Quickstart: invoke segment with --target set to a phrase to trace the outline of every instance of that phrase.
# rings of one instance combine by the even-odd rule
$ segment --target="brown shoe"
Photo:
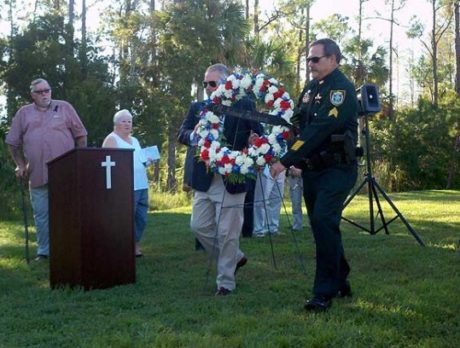
[[[215,295],[216,296],[225,296],[231,294],[232,291],[223,287],[219,287],[216,292]]]
[[[248,260],[244,255],[238,262],[236,265],[235,272],[233,273],[237,274],[236,273],[241,267],[245,266],[248,261]]]

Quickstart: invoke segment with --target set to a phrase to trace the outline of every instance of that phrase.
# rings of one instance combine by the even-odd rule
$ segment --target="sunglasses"
[[[48,94],[51,90],[52,89],[45,89],[41,90],[37,90],[32,92],[35,94],[40,94],[40,95],[44,94]]]
[[[203,81],[203,87],[206,88],[207,88],[208,85],[213,88],[217,87],[217,82],[215,81]]]
[[[318,56],[311,57],[307,57],[306,62],[307,60],[307,63],[311,62],[316,64],[317,63],[319,62],[321,58],[326,57],[328,56],[326,55],[322,56],[316,57]]]

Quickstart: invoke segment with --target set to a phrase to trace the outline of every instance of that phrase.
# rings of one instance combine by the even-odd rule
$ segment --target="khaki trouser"
[[[244,201],[246,193],[231,194],[226,191],[221,175],[214,175],[211,185],[207,192],[203,192],[195,191],[193,201],[191,221],[191,227],[199,240],[209,254],[217,260],[217,287],[223,287],[229,290],[234,290],[236,286],[234,274],[237,262],[245,255],[239,249],[239,239],[244,217],[243,213]]]

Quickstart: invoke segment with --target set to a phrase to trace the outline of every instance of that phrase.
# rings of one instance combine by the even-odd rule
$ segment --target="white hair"
[[[124,109],[122,109],[114,114],[113,119],[113,123],[116,124],[117,124],[121,117],[122,118],[124,116],[128,116],[132,121],[133,116],[132,115],[128,110]]]
[[[35,86],[41,83],[45,83],[49,86],[50,86],[47,80],[46,80],[42,78],[38,78],[34,80],[31,83],[30,87],[30,91],[33,92],[35,91]]]

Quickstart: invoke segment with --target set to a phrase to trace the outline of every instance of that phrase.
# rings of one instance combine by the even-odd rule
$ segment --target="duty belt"
[[[305,166],[307,170],[317,171],[332,167],[338,165],[353,164],[346,161],[344,157],[344,154],[340,153],[330,153],[325,152],[318,154],[316,154],[304,160]]]

